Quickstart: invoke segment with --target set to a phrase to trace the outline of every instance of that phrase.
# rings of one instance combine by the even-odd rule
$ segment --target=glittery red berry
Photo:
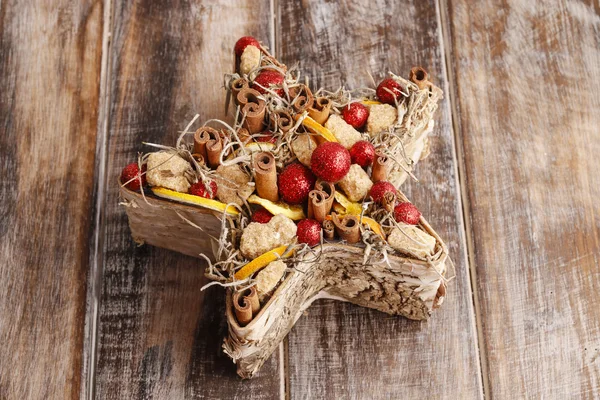
[[[122,171],[120,179],[122,184],[128,183],[124,186],[133,191],[140,191],[140,178],[133,179],[140,176],[140,171],[139,167],[137,163],[131,163],[125,167]],[[141,175],[142,186],[146,186],[146,174]],[[142,173],[146,172],[146,166],[145,163],[142,167]]]
[[[319,222],[313,219],[305,219],[300,221],[297,225],[297,237],[299,243],[305,243],[312,247],[320,243],[321,231],[321,226]]]
[[[271,143],[275,144],[277,141],[277,137],[270,131],[265,131],[255,136],[255,140],[258,142],[262,142]]]
[[[300,204],[307,200],[309,192],[313,189],[316,179],[312,172],[302,164],[298,163],[294,163],[285,167],[278,177],[278,183],[279,193],[284,202],[291,204]]]
[[[419,210],[410,202],[402,202],[395,206],[394,211],[394,217],[397,222],[403,222],[407,224],[414,225],[418,224],[421,214]]]
[[[385,193],[390,192],[396,194],[397,192],[396,188],[389,182],[385,181],[381,181],[374,183],[369,193],[374,202],[379,202],[384,198]]]
[[[386,78],[381,82],[377,88],[376,92],[377,96],[381,102],[386,103],[391,105],[395,105],[395,99],[399,102],[402,100],[402,93],[401,95],[402,88],[398,82],[391,78]]]
[[[259,44],[258,40],[253,37],[249,36],[244,36],[239,39],[236,43],[234,47],[234,49],[236,56],[240,57],[247,46],[250,45],[260,48],[260,44]]]
[[[317,177],[325,181],[335,183],[342,179],[349,171],[351,163],[351,157],[349,152],[340,143],[332,142],[326,142],[319,145],[313,152],[311,159],[311,168]]]
[[[263,94],[267,93],[266,88],[270,89],[276,93],[280,96],[284,96],[284,91],[281,87],[283,83],[284,79],[283,75],[277,71],[273,70],[264,70],[259,73],[255,79],[254,79],[252,87],[259,92]]]
[[[210,181],[208,189],[207,186],[204,182],[199,181],[191,185],[188,192],[193,195],[198,196],[209,199],[213,199],[217,193],[217,183],[214,181]]]
[[[351,160],[352,164],[357,164],[364,168],[371,165],[373,163],[375,156],[375,148],[369,141],[362,140],[355,143],[350,150]]]
[[[356,129],[362,128],[366,123],[369,116],[369,109],[362,104],[358,102],[353,102],[344,107],[342,111],[342,117],[348,124],[352,126]]]
[[[251,218],[252,222],[264,223],[268,223],[271,219],[274,216],[268,211],[262,207],[256,209],[253,213]]]

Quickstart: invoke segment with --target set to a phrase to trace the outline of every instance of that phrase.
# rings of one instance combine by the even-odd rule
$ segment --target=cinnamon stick
[[[335,226],[332,220],[325,220],[322,222],[323,234],[325,239],[329,240],[333,240],[335,237]]]
[[[277,182],[276,163],[273,154],[266,152],[261,152],[255,155],[253,162],[254,169],[256,173],[256,189],[259,196],[270,201],[275,202],[279,200]]]
[[[281,110],[274,112],[270,114],[270,121],[275,131],[279,130],[284,133],[288,132],[293,126],[294,126],[295,122],[291,115],[288,112]]]
[[[429,87],[428,75],[427,71],[423,68],[419,66],[410,69],[409,79],[418,86],[420,90],[425,89]]]
[[[333,203],[335,191],[335,187],[331,182],[320,181],[315,184],[315,190],[309,191],[308,213],[309,217],[314,219],[321,223],[323,222],[331,210]]]
[[[317,122],[322,125],[326,122],[330,114],[331,104],[330,100],[324,97],[318,97],[314,101],[312,106],[308,108],[309,116]]]
[[[247,79],[243,77],[239,77],[241,78],[236,79],[232,82],[231,83],[231,91],[234,101],[239,105],[238,99],[237,97],[240,91],[241,90],[245,88],[249,88],[249,83]]]
[[[307,110],[313,106],[314,101],[314,97],[309,87],[303,84],[298,85],[300,86],[294,88],[290,90],[290,95],[292,99],[292,105],[294,109],[297,113],[301,113]]]
[[[233,297],[233,305],[236,317],[240,325],[243,326],[247,325],[260,310],[260,304],[256,288],[257,287],[253,286],[249,288],[241,291],[234,292]]]
[[[397,197],[395,193],[391,192],[386,192],[383,197],[382,202],[383,208],[389,212],[393,212],[396,203],[396,199]]]
[[[246,87],[241,89],[236,97],[238,103],[242,108],[242,114],[245,114],[244,126],[251,134],[263,131],[264,127],[264,121],[266,110],[266,103],[263,99],[259,99],[260,93],[257,91],[248,87]]]
[[[210,132],[212,131],[217,132],[215,129],[207,126],[198,129],[194,134],[194,153],[201,154],[206,161],[207,156],[206,145],[210,138]]]
[[[390,166],[392,160],[390,159],[384,154],[380,152],[376,152],[375,157],[373,164],[372,170],[372,174],[371,178],[373,182],[384,181],[388,179],[388,175]]]
[[[201,154],[197,153],[193,153],[192,156],[196,161],[199,165],[204,166],[206,162],[204,156]]]
[[[332,215],[332,221],[335,227],[336,232],[340,238],[344,240],[350,244],[357,243],[360,239],[360,226],[359,221],[357,216],[348,214],[344,216],[342,220],[339,219],[337,214],[334,212],[330,215]]]
[[[221,133],[212,128],[208,131],[209,139],[206,143],[206,149],[208,164],[210,168],[217,168],[220,164],[220,155],[223,149],[223,138]]]

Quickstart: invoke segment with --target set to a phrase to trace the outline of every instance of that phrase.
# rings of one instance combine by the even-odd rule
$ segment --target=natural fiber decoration
[[[233,305],[237,321],[240,326],[246,326],[260,310],[260,304],[258,295],[255,286],[246,289],[234,292],[233,297]]]
[[[242,89],[246,89],[249,88],[249,83],[247,79],[243,77],[239,77],[231,82],[231,93],[233,97],[235,102],[239,105],[240,104],[238,100],[238,94]]]
[[[401,315],[414,320],[428,319],[434,308],[439,307],[444,300],[442,287],[446,270],[447,249],[427,223],[424,228],[439,241],[436,246],[440,248],[439,257],[430,262],[390,255],[387,263],[364,262],[363,249],[339,244],[325,244],[295,263],[294,271],[289,273],[268,302],[247,326],[239,326],[232,311],[232,295],[227,295],[227,319],[229,326],[229,336],[224,340],[223,347],[237,365],[237,373],[243,378],[251,378],[270,356],[306,309],[317,299],[329,298],[350,302],[364,307],[371,308],[393,315]]]
[[[424,89],[429,88],[430,84],[428,80],[428,74],[426,70],[419,66],[418,67],[414,67],[410,70],[409,79],[418,86],[420,90]]]
[[[354,215],[346,215],[340,220],[337,214],[335,212],[331,213],[333,223],[335,227],[335,231],[340,238],[350,244],[357,243],[360,239],[360,227],[359,218]]]
[[[208,164],[211,168],[217,168],[220,164],[220,158],[223,151],[224,146],[222,133],[214,129],[210,128],[207,131],[209,135],[209,139],[206,143],[206,149]]]
[[[291,115],[287,111],[279,110],[270,114],[270,121],[274,131],[280,130],[282,133],[286,133],[291,130],[294,126],[295,122]]]
[[[266,152],[261,152],[254,155],[253,164],[256,175],[256,190],[259,196],[276,203],[279,199],[277,181],[277,174],[275,160],[273,154]]]
[[[309,193],[308,210],[308,217],[316,220],[321,223],[325,220],[325,218],[329,213],[332,207],[336,190],[334,185],[329,182],[319,181],[315,186],[315,190],[313,190]]]
[[[324,97],[317,97],[312,106],[308,110],[309,116],[317,122],[322,125],[326,122],[329,116],[332,104],[328,98]]]
[[[373,163],[372,169],[372,173],[371,178],[373,182],[384,181],[388,181],[388,172],[391,166],[391,160],[384,154],[380,152],[377,152]]]
[[[259,98],[260,94],[258,91],[244,86],[239,92],[236,98],[241,108],[242,115],[244,116],[244,127],[252,134],[264,131],[264,122],[266,110],[266,104],[264,100]]]
[[[292,101],[292,105],[294,109],[297,113],[301,113],[310,109],[313,105],[314,101],[314,97],[309,87],[301,83],[299,86],[290,91],[290,96],[293,100]]]

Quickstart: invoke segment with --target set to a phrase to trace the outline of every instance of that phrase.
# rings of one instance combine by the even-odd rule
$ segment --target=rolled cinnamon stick
[[[211,136],[211,131],[218,135],[218,132],[213,128],[206,126],[198,129],[194,134],[194,153],[201,154],[206,161],[207,156],[206,143],[210,140]]]
[[[314,101],[312,106],[308,108],[309,116],[317,122],[322,125],[326,122],[330,114],[331,104],[330,100],[324,97],[318,97]]]
[[[301,83],[298,87],[292,88],[294,89],[289,91],[292,99],[292,105],[294,109],[297,113],[301,113],[307,110],[313,106],[314,101],[314,97],[309,87]]]
[[[220,155],[223,149],[223,138],[221,133],[212,128],[208,132],[210,137],[206,144],[206,149],[208,164],[209,168],[215,168],[219,166],[220,162]]]
[[[291,115],[288,112],[281,110],[274,112],[270,114],[270,120],[271,124],[274,128],[275,131],[279,130],[284,133],[288,132],[293,126],[294,126],[295,122]]]
[[[244,144],[248,143],[252,138],[251,137],[249,131],[245,128],[241,127],[237,132],[237,134],[240,141]]]
[[[206,162],[204,156],[201,154],[197,153],[193,153],[192,156],[196,161],[199,165],[204,166]]]
[[[324,220],[322,223],[324,238],[328,240],[333,240],[335,237],[335,226],[332,220]]]
[[[395,193],[391,192],[386,192],[383,197],[382,202],[382,206],[389,212],[393,212],[396,203],[396,199],[397,197]]]
[[[247,79],[242,77],[236,79],[232,82],[231,83],[231,92],[235,103],[239,105],[239,102],[237,97],[240,91],[241,90],[245,88],[249,88],[249,83]]]
[[[418,86],[420,90],[425,89],[429,87],[428,75],[427,71],[423,68],[419,66],[410,69],[409,79]]]
[[[236,317],[240,325],[243,326],[247,325],[260,310],[260,304],[256,288],[257,287],[253,286],[249,288],[241,291],[234,292],[233,297],[233,305]]]
[[[360,238],[360,226],[359,221],[357,216],[348,214],[344,216],[342,220],[339,219],[337,214],[334,211],[332,214],[332,220],[335,227],[336,232],[340,238],[344,240],[350,244],[357,243]]]
[[[276,163],[273,154],[266,152],[260,152],[255,155],[253,162],[254,169],[256,173],[256,189],[259,196],[270,201],[275,202],[279,200],[277,182]]]
[[[260,93],[257,91],[248,87],[246,87],[241,89],[236,97],[239,104],[242,108],[242,114],[245,114],[244,126],[251,134],[261,132],[264,128],[264,122],[266,110],[266,104],[263,99],[259,99]]]
[[[371,178],[373,182],[384,181],[388,179],[389,170],[392,160],[390,159],[384,154],[380,152],[376,152],[375,157],[373,164],[372,170],[372,174]]]
[[[315,190],[310,191],[309,194],[308,210],[309,218],[312,218],[322,223],[331,210],[333,203],[335,191],[335,186],[329,182],[319,181],[315,186]]]

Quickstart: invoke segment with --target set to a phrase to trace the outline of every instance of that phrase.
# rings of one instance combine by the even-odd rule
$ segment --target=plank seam
[[[90,268],[88,282],[86,329],[89,339],[87,351],[87,369],[85,378],[86,386],[82,392],[82,398],[86,397],[90,400],[95,398],[97,351],[98,322],[102,285],[103,263],[103,252],[105,225],[104,203],[106,198],[107,150],[108,144],[108,125],[110,98],[110,51],[113,13],[112,0],[104,0],[103,31],[100,83],[100,96],[97,127],[95,173],[96,185],[94,189],[95,204],[92,242],[91,245],[93,249],[90,255]]]
[[[467,190],[468,184],[464,154],[464,145],[462,139],[462,129],[459,118],[458,94],[455,82],[455,69],[453,61],[452,39],[450,29],[450,18],[446,11],[450,8],[447,0],[436,0],[436,4],[442,39],[441,44],[445,62],[446,81],[449,88],[448,97],[450,103],[452,126],[454,141],[454,151],[455,163],[459,186],[459,203],[462,208],[463,229],[466,237],[466,260],[469,272],[469,283],[471,288],[473,308],[475,313],[475,327],[477,334],[477,352],[480,366],[479,383],[483,390],[483,397],[490,399],[490,392],[488,370],[488,362],[485,347],[485,340],[483,332],[479,294],[477,288],[477,275],[475,264],[473,233],[471,221],[470,204]]]

